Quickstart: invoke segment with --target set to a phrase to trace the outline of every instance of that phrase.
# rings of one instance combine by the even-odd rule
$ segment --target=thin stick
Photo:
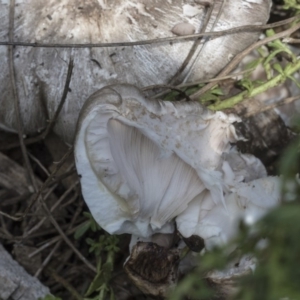
[[[50,173],[49,172],[40,161],[41,160],[39,160],[29,152],[28,151],[28,155],[30,159],[36,163],[47,176],[50,176]]]
[[[39,248],[34,251],[28,255],[28,258],[30,258],[36,255],[53,244],[61,240],[61,236],[57,236],[50,241],[46,243]]]
[[[243,116],[247,118],[257,114],[260,113],[264,112],[271,109],[291,103],[300,99],[300,95],[296,95],[298,96],[290,97],[286,98],[276,103],[271,104],[264,107],[260,109],[259,108],[252,111],[246,113],[246,114]]]
[[[28,206],[25,211],[23,216],[19,218],[23,219],[27,214],[33,205],[39,198],[41,196],[42,192],[50,183],[56,174],[63,165],[64,164],[66,160],[73,151],[73,147],[70,147],[70,148],[67,152],[63,157],[60,162],[57,163],[54,170],[41,187],[38,192],[35,198]]]
[[[0,215],[1,224],[1,228],[2,226],[1,231],[10,239],[14,238],[13,237],[13,236],[8,230],[5,222],[2,215],[1,217]]]
[[[53,127],[55,124],[63,106],[66,100],[69,89],[69,87],[71,80],[74,64],[72,56],[69,61],[67,73],[67,75],[63,92],[59,105],[53,117],[49,122],[49,124],[46,129],[44,133],[42,134],[43,138],[44,139],[53,128]]]
[[[29,198],[29,197],[33,195],[34,194],[29,192],[18,196],[16,196],[8,199],[1,202],[0,205],[4,207],[4,206],[8,206],[16,204],[19,202]],[[72,175],[77,172],[76,171],[75,167],[72,167],[72,169],[66,172],[61,175],[56,177],[51,183],[49,183],[48,187],[51,187],[67,177]],[[30,154],[29,152],[28,154]]]
[[[250,72],[254,70],[256,68],[252,68],[245,70],[235,73],[219,78],[205,79],[197,81],[186,83],[180,84],[174,87],[172,86],[173,89],[179,89],[183,92],[181,89],[182,88],[190,87],[195,86],[206,83],[213,82],[218,82],[229,79],[237,77],[245,74]],[[152,85],[141,89],[144,91],[154,89],[164,88],[166,86],[164,85]],[[170,91],[171,87],[170,88],[170,89],[157,94],[154,96],[152,97],[156,99],[161,97],[166,94]]]
[[[25,141],[23,138],[23,143],[26,145],[32,144],[37,142],[46,138],[53,128],[62,109],[67,97],[71,80],[73,68],[74,67],[73,58],[71,57],[69,61],[66,80],[62,96],[59,104],[52,119],[49,122],[45,130],[40,134],[34,137],[26,139]],[[4,145],[0,146],[0,150],[9,150],[19,146],[19,144],[17,143],[12,143],[8,145]]]
[[[185,69],[189,63],[192,57],[195,53],[198,47],[201,42],[203,43],[202,39],[198,40],[195,40],[187,56],[180,67],[172,78],[169,82],[169,85],[175,85],[178,79]],[[200,33],[205,33],[212,13],[214,9],[215,3],[214,1],[213,3],[209,9],[206,17],[204,22],[204,26],[201,29]],[[209,38],[207,37],[206,36],[205,41]],[[214,24],[212,28],[213,30],[214,26]],[[202,49],[201,49],[199,53],[200,53]],[[203,49],[203,44],[202,47]]]
[[[205,37],[203,43],[203,44],[200,50],[197,54],[192,64],[182,83],[185,83],[188,79],[190,75],[192,72],[193,68],[197,61],[200,56],[201,53],[206,46],[207,48],[208,43],[207,43],[210,39],[210,37]],[[223,12],[223,10],[227,0],[221,0],[222,2],[221,7],[220,7],[217,15],[215,20],[214,21],[212,28],[213,29],[218,22]],[[212,9],[210,12],[210,14],[209,19],[213,11],[214,5]],[[207,20],[207,24],[209,21],[209,20]],[[202,31],[205,32],[205,30]],[[214,3],[215,5],[215,2]],[[196,49],[195,50],[196,52]]]
[[[61,203],[73,190],[78,184],[80,182],[76,181],[69,189],[65,191],[63,195],[58,199],[52,207],[51,206],[50,212],[53,213],[54,211]],[[25,235],[23,235],[24,238],[28,237],[30,235],[40,228],[44,222],[49,218],[47,217],[43,217],[37,224],[28,231],[27,231]],[[78,196],[76,195],[75,195],[76,197]],[[56,187],[55,185],[54,188]],[[43,200],[45,200],[44,198]],[[52,193],[52,190],[51,191]]]
[[[220,31],[200,33],[196,34],[181,36],[176,36],[146,40],[131,42],[107,43],[83,43],[71,44],[59,43],[61,44],[53,43],[32,43],[28,42],[0,41],[0,45],[4,45],[28,47],[49,48],[97,48],[120,47],[130,47],[135,46],[152,44],[169,42],[196,39],[204,37],[215,37],[217,38],[226,35],[238,33],[243,32],[247,32],[264,30],[285,25],[295,21],[300,17],[296,16],[282,21],[270,24],[264,25],[247,25],[229,29]]]
[[[53,186],[48,190],[46,195],[43,197],[43,201],[46,201],[48,198],[50,196],[57,186],[58,185],[55,185]],[[28,229],[25,229],[23,234],[23,238],[26,238],[28,236],[28,232],[25,231]],[[35,212],[34,216],[37,217],[37,215]],[[45,216],[44,218],[46,218]]]
[[[173,90],[177,92],[182,95],[182,97],[186,99],[187,101],[191,101],[190,97],[183,91],[180,89],[176,87],[169,85],[152,85],[154,86],[149,86],[142,89],[144,91],[145,91],[157,88],[161,88],[168,89],[168,91]]]
[[[67,207],[68,206],[77,200],[78,196],[78,194],[77,192],[74,196],[61,206],[61,208]]]
[[[284,41],[283,42],[291,44],[300,44],[300,39],[290,38],[286,38],[282,40]]]
[[[219,78],[205,79],[198,81],[193,82],[195,83],[188,83],[179,85],[179,87],[187,87],[191,86],[196,85],[213,82],[223,81],[229,79],[234,78],[238,78],[236,77],[241,76],[248,73],[253,71],[256,68],[251,68],[246,70],[245,70],[235,73],[230,74]]]
[[[38,270],[35,275],[35,277],[38,277],[39,275],[47,264],[48,264],[52,257],[55,252],[61,244],[62,238],[64,237],[60,236],[59,235],[57,242],[57,243],[45,260]],[[67,233],[70,232],[72,231],[70,230],[75,222],[80,213],[82,209],[83,203],[81,203],[76,210],[72,219],[69,225],[68,224]],[[28,256],[30,257],[35,256],[33,255],[37,253],[37,251],[34,251],[34,253],[32,253]],[[49,242],[47,246],[51,246]],[[46,248],[45,246],[43,249]],[[72,186],[75,187],[75,186],[76,185]],[[77,183],[78,185],[78,182]],[[73,248],[72,249],[73,251]]]
[[[43,270],[44,268],[49,262],[54,254],[60,246],[61,245],[61,241],[58,241],[49,254],[43,262],[41,266],[39,268],[34,275],[34,277],[38,277]]]
[[[83,299],[81,296],[74,288],[70,283],[66,281],[66,279],[57,274],[57,272],[52,268],[48,267],[47,270],[54,279],[57,282],[67,289],[72,295],[73,296],[72,299],[80,300],[84,300]]]
[[[43,184],[37,192],[35,197],[27,207],[22,215],[23,216],[18,217],[12,216],[2,211],[0,211],[0,214],[6,217],[15,221],[19,221],[25,218],[33,205],[39,198],[44,190],[44,189],[50,185],[52,180],[55,176],[56,174],[65,162],[66,160],[73,151],[73,147],[70,147],[70,148],[67,152],[63,157],[60,162],[56,163],[54,171],[51,174]]]
[[[29,198],[29,197],[33,195],[31,192],[27,192],[27,193],[17,196],[13,197],[3,201],[1,201],[1,205],[2,207],[9,206],[19,203],[19,202]]]
[[[16,116],[18,133],[19,139],[19,144],[21,148],[22,154],[26,167],[28,174],[27,180],[29,185],[28,188],[31,193],[37,190],[37,188],[35,185],[34,176],[28,156],[26,147],[24,143],[23,136],[23,128],[20,111],[20,102],[18,93],[17,89],[14,63],[13,56],[13,46],[9,46],[8,52],[9,58],[9,62],[10,78],[12,87],[14,106]],[[14,14],[15,0],[10,0],[9,27],[9,41],[13,43],[14,33]]]
[[[52,186],[52,185],[57,183],[66,178],[74,174],[75,172],[76,174],[76,169],[73,165],[72,168],[67,171],[64,173],[58,176],[53,178],[52,182],[49,183],[48,187]]]
[[[47,242],[44,244],[39,248],[34,251],[27,256],[30,258],[36,255],[53,244],[62,239],[61,235],[57,236],[48,242]],[[81,226],[81,224],[80,224],[74,228],[71,229],[66,231],[66,235],[69,235],[74,233],[77,229],[77,228]]]
[[[51,222],[57,230],[61,236],[62,238],[69,246],[82,262],[91,270],[96,273],[97,273],[97,271],[95,267],[91,264],[89,262],[78,250],[73,244],[60,227],[56,220],[55,219],[52,215],[47,206],[44,202],[42,202],[42,206],[47,214]]]

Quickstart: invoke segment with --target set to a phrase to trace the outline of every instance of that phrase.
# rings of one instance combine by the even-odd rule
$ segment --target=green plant
[[[85,300],[101,300],[108,299],[112,300],[115,299],[113,290],[110,285],[110,281],[112,276],[114,265],[115,254],[119,251],[118,243],[119,239],[115,236],[110,235],[102,231],[99,225],[95,221],[90,213],[85,212],[84,215],[89,219],[84,223],[76,230],[75,235],[76,240],[80,238],[90,230],[93,232],[97,232],[102,233],[97,240],[90,238],[86,238],[86,242],[89,246],[89,252],[95,254],[97,261],[97,273],[90,285],[85,295]]]
[[[81,237],[89,230],[93,231],[91,232],[96,232],[101,230],[101,228],[96,222],[90,213],[86,212],[83,212],[83,215],[88,219],[80,225],[75,232],[74,237],[75,239],[79,239]]]
[[[296,15],[300,13],[300,5],[299,0],[284,0],[284,4],[283,8],[287,10],[294,10]]]
[[[299,88],[300,85],[293,76],[294,73],[300,70],[300,61],[296,56],[289,48],[287,44],[282,42],[280,39],[278,39],[268,43],[268,48],[259,48],[256,50],[260,57],[253,59],[253,61],[246,65],[243,78],[236,83],[241,87],[243,91],[233,96],[219,98],[209,105],[208,107],[213,110],[221,110],[230,108],[244,100],[254,97],[276,86],[284,83],[288,79],[294,81]],[[263,66],[267,80],[261,81],[251,79],[251,72],[260,65]],[[283,66],[278,62],[277,58],[280,54],[284,53],[287,63]],[[266,31],[266,36],[270,37],[275,35],[275,31],[271,29]],[[206,99],[201,97],[199,102],[206,102]],[[249,70],[249,72],[245,72],[245,71]]]
[[[49,294],[50,295],[47,295],[43,298],[38,299],[40,300],[63,300],[61,298],[57,297],[54,296]]]

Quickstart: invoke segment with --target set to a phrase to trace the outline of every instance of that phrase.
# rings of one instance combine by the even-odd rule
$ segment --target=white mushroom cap
[[[212,205],[225,206],[223,194],[224,189],[223,174],[219,170],[222,163],[222,153],[229,149],[231,143],[237,139],[232,123],[239,119],[222,113],[213,113],[205,109],[198,103],[173,103],[147,99],[133,86],[119,85],[105,88],[92,95],[83,107],[78,124],[75,146],[76,165],[81,178],[83,196],[97,222],[110,233],[129,233],[145,237],[150,236],[156,232],[169,233],[174,230],[173,225],[175,218],[186,210],[188,204],[209,191]]]
[[[79,119],[75,147],[76,165],[81,178],[83,196],[97,222],[106,230],[112,234],[129,233],[146,239],[157,233],[173,233],[175,221],[179,232],[186,238],[196,234],[204,239],[207,248],[228,242],[236,234],[239,221],[243,220],[249,224],[253,223],[271,208],[279,203],[280,198],[279,187],[279,178],[267,176],[266,170],[260,161],[253,156],[241,154],[229,143],[238,140],[232,123],[239,120],[236,116],[208,111],[197,102],[163,102],[158,100],[145,98],[137,88],[127,85],[115,85],[103,89],[91,96],[84,106]]]
[[[245,182],[238,183],[232,190],[227,192],[225,196],[226,209],[221,205],[215,205],[211,197],[211,193],[207,191],[190,202],[187,209],[180,215],[176,218],[177,228],[185,238],[193,235],[197,235],[202,237],[205,241],[205,245],[208,249],[216,245],[222,245],[229,242],[237,234],[239,222],[242,220],[248,225],[252,225],[272,208],[280,203],[280,193],[279,189],[280,183],[278,177],[265,177],[245,183]]]
[[[18,47],[14,48],[13,62],[16,70],[16,82],[20,103],[20,111],[25,134],[31,134],[47,126],[47,120],[53,117],[58,106],[62,95],[70,56],[74,56],[74,65],[68,97],[55,125],[55,130],[68,144],[73,141],[78,113],[87,97],[104,86],[120,82],[132,84],[142,87],[157,84],[169,84],[177,73],[193,48],[194,40],[163,42],[131,47],[79,48],[58,48]],[[112,1],[96,0],[50,0],[46,1],[34,0],[15,0],[14,42],[50,43],[55,44],[130,42],[175,36],[174,31],[179,34],[201,31],[208,15],[207,3],[199,1],[117,0]],[[206,42],[198,42],[196,49],[185,68],[178,78],[178,82],[187,81],[192,82],[213,77],[238,53],[257,40],[260,32],[242,32],[242,33],[226,35]],[[206,31],[219,31],[244,25],[263,24],[268,20],[271,0],[257,1],[243,0],[227,0],[225,1],[212,1],[213,11]],[[10,71],[8,61],[8,47],[0,46],[0,124],[12,130],[17,130],[16,114],[12,99],[14,94],[10,79]],[[10,1],[0,1],[0,36],[3,41],[8,40],[9,33]]]

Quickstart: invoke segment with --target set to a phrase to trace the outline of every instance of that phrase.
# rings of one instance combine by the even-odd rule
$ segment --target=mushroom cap
[[[169,102],[146,98],[137,88],[127,85],[113,85],[102,89],[91,96],[84,105],[79,118],[75,146],[75,154],[77,170],[80,175],[83,195],[96,221],[107,231],[112,234],[128,233],[143,237],[149,237],[156,233],[173,233],[175,220],[178,229],[185,238],[196,234],[207,240],[212,237],[220,237],[227,240],[231,237],[240,216],[256,216],[261,207],[264,211],[279,201],[275,187],[278,179],[254,179],[266,175],[265,169],[259,161],[253,157],[239,154],[229,143],[237,140],[232,123],[240,120],[236,117],[219,112],[215,113],[207,110],[197,102]]]
[[[220,205],[215,205],[212,199],[209,191],[195,198],[188,204],[188,208],[181,214],[176,219],[177,228],[183,236],[188,237],[192,235],[196,235],[200,236],[204,239],[206,248],[209,249],[217,245],[224,245],[234,238],[238,232],[239,222],[244,221],[247,225],[252,225],[272,208],[280,204],[280,179],[277,177],[265,177],[247,182],[240,182],[233,187],[229,191],[225,192],[225,199],[226,209]]]
[[[35,133],[46,126],[48,119],[52,118],[59,104],[63,90],[70,56],[74,56],[74,68],[69,93],[62,111],[59,116],[54,129],[68,144],[73,142],[77,117],[85,99],[94,92],[106,85],[123,82],[142,87],[157,84],[178,83],[184,81],[193,81],[215,76],[234,56],[256,40],[259,32],[243,32],[243,33],[228,35],[208,41],[198,43],[196,50],[177,80],[173,80],[182,65],[193,48],[194,41],[163,42],[131,47],[77,48],[55,48],[19,47],[14,48],[13,62],[15,67],[17,89],[20,98],[21,116],[24,127],[24,133]],[[14,42],[50,43],[59,44],[121,42],[129,42],[173,36],[194,31],[200,33],[209,9],[199,1],[174,0],[170,1],[144,0],[120,0],[108,1],[86,0],[50,0],[42,2],[38,0],[16,0],[14,27]],[[213,12],[206,31],[222,30],[244,25],[265,24],[269,16],[270,0],[261,1],[239,0],[226,0],[222,6],[223,1],[212,1]],[[0,123],[5,127],[16,131],[17,125],[13,101],[14,95],[10,80],[8,57],[8,47],[0,45],[0,106]],[[0,1],[0,38],[8,41],[9,31],[9,1]],[[218,16],[218,22],[214,22]]]

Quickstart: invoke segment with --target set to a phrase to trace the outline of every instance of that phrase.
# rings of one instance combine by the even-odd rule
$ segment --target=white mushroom
[[[104,88],[91,96],[85,104],[79,117],[75,147],[76,166],[81,177],[82,193],[96,221],[111,234],[128,233],[146,238],[156,233],[173,233],[175,221],[179,231],[185,238],[195,234],[204,238],[207,248],[213,243],[226,242],[235,235],[239,219],[243,219],[247,222],[253,222],[270,208],[279,203],[278,178],[267,177],[261,162],[253,157],[239,154],[229,143],[237,140],[232,122],[239,121],[237,117],[219,112],[215,113],[208,111],[196,102],[165,102],[145,98],[136,87],[125,85],[117,85]]]
[[[246,183],[242,182],[238,184],[230,191],[225,196],[226,209],[220,205],[215,205],[212,199],[209,191],[193,200],[185,211],[176,218],[177,228],[185,238],[192,235],[196,235],[200,236],[204,239],[206,248],[210,249],[214,246],[219,245],[224,245],[234,238],[238,232],[239,223],[242,219],[247,225],[252,225],[272,208],[280,203],[279,182],[279,178],[275,177],[264,177],[266,178],[257,179]]]
[[[58,44],[129,42],[169,37],[177,34],[200,33],[209,9],[214,8],[206,31],[218,31],[244,25],[265,24],[269,17],[270,0],[259,1],[241,0],[212,1],[210,6],[206,8],[207,2],[175,0],[171,1],[143,0],[115,0],[111,1],[85,0],[50,0],[41,2],[40,0],[16,0],[13,37],[15,42],[47,43]],[[60,101],[64,85],[70,56],[74,56],[74,68],[69,93],[64,107],[57,120],[55,130],[66,142],[73,142],[76,120],[85,99],[94,92],[108,84],[123,83],[135,84],[140,87],[156,84],[166,84],[172,81],[193,48],[194,40],[159,43],[130,47],[84,48],[62,48],[14,47],[13,61],[15,68],[17,89],[20,100],[21,114],[25,134],[31,134],[47,126],[47,119],[53,117]],[[179,75],[176,82],[192,81],[213,77],[238,53],[254,42],[259,37],[259,32],[244,32],[237,34],[232,34],[207,41],[204,46],[199,40],[195,51],[186,67]],[[0,126],[16,130],[16,114],[14,110],[13,94],[9,65],[8,46],[0,46]],[[10,1],[0,0],[0,41],[8,41],[9,31]]]

